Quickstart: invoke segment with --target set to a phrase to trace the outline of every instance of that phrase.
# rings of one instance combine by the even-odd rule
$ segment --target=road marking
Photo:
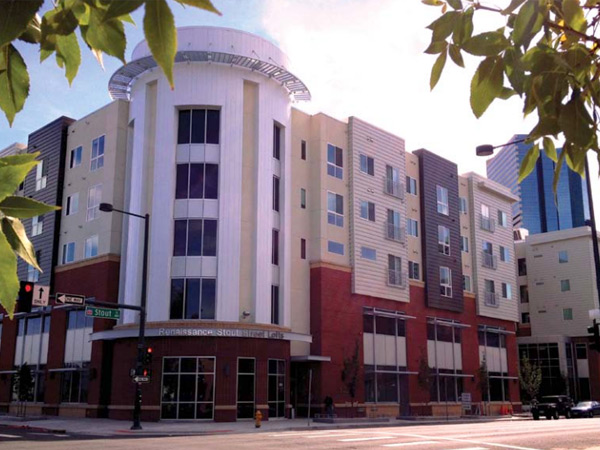
[[[445,449],[448,450],[488,450],[487,448],[481,447],[468,447],[468,448],[450,449]]]
[[[497,447],[512,449],[517,450],[541,450],[539,449],[531,448],[512,445],[508,444],[504,444],[487,442],[465,439],[461,439],[444,437],[431,436],[416,434],[404,434],[398,433],[397,435],[410,437],[414,437],[424,439],[435,439],[447,441],[468,443],[482,445]]]
[[[342,432],[340,433],[320,434],[316,435],[306,436],[304,437],[308,439],[313,439],[327,437],[332,437],[347,436],[351,435],[362,434],[363,433],[350,432],[346,433]]]
[[[392,436],[381,436],[377,437],[372,437],[356,438],[340,439],[339,442],[354,442],[361,441],[378,440],[389,439],[393,439],[396,437]]]
[[[393,447],[412,446],[424,445],[435,444],[440,444],[444,442],[434,441],[415,441],[413,442],[398,443],[392,444],[384,444],[383,447]]]
[[[14,435],[4,434],[0,434],[0,437],[3,438],[7,438],[11,439],[22,438],[22,436]]]
[[[320,436],[324,434],[331,434],[331,430],[318,430],[320,431],[314,430],[316,431],[306,431],[302,433],[283,433],[268,435],[271,437],[278,437],[299,436],[307,436],[307,434],[309,434],[313,436]],[[345,433],[344,431],[344,434],[361,434],[361,432],[357,432]]]

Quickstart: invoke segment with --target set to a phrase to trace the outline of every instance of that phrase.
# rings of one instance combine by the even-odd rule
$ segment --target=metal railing
[[[496,269],[498,264],[497,260],[497,256],[486,252],[487,251],[482,251],[482,266],[487,268]]]
[[[384,193],[398,198],[404,201],[405,192],[404,188],[404,184],[400,181],[394,180],[388,177],[383,177],[384,184],[383,189]]]
[[[388,269],[388,285],[393,286],[399,287],[403,287],[405,284],[405,275],[401,270],[393,269]]]
[[[485,304],[488,306],[498,307],[499,305],[499,298],[497,293],[493,292],[486,291],[484,292],[485,298],[484,296]]]
[[[384,232],[387,239],[403,243],[405,242],[405,230],[403,227],[396,225],[392,223],[384,223]]]
[[[481,229],[491,232],[495,232],[495,221],[489,217],[481,215],[480,216],[480,225]]]

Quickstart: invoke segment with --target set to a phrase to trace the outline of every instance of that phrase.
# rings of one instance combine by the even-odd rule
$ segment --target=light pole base
[[[135,424],[131,426],[130,430],[141,430],[143,429],[141,425],[142,424]]]

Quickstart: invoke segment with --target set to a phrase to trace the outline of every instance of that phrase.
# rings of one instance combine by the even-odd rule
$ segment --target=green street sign
[[[85,314],[87,317],[107,319],[116,320],[120,319],[121,315],[120,309],[89,306],[86,306],[85,310]]]

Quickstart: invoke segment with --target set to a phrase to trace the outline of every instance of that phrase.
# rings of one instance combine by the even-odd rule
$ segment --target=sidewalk
[[[39,417],[26,420],[12,416],[0,416],[0,425],[40,432],[108,437],[121,436],[186,435],[267,432],[343,429],[355,428],[404,426],[414,426],[430,424],[461,423],[467,423],[491,421],[523,420],[527,417],[515,416],[504,416],[473,418],[449,418],[448,422],[445,417],[420,417],[409,420],[401,420],[391,419],[385,422],[353,423],[316,423],[312,420],[308,424],[308,419],[279,419],[262,422],[261,428],[255,428],[253,419],[227,423],[180,421],[142,422],[143,430],[130,431],[131,422],[106,419],[72,418],[64,417]]]

